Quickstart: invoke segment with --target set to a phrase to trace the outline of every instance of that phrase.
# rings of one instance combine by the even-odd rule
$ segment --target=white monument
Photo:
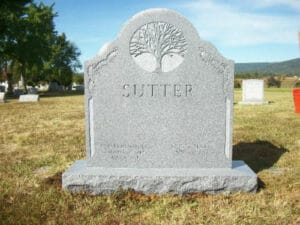
[[[250,80],[243,80],[242,83],[242,101],[238,103],[240,104],[247,105],[257,105],[268,104],[268,101],[265,101],[264,98],[264,80],[252,79],[248,79]]]

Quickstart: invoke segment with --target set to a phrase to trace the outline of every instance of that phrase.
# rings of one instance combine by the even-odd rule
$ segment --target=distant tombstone
[[[39,86],[38,90],[41,91],[48,91],[49,89],[49,85],[47,84],[43,85],[39,85]]]
[[[25,95],[20,95],[19,100],[21,102],[38,102],[39,100],[39,95],[35,94],[29,94]]]
[[[18,87],[23,88],[24,86],[24,80],[22,76],[21,77],[21,78],[18,82]]]
[[[254,79],[250,79],[248,80],[243,80],[242,83],[242,101],[238,103],[241,104],[246,104],[253,105],[268,104],[268,102],[266,101],[264,101],[264,81],[262,80]]]
[[[28,88],[28,94],[37,94],[38,93],[38,89],[34,87],[30,87],[32,88]]]
[[[0,92],[5,92],[6,87],[4,85],[0,85]]]
[[[18,97],[21,95],[25,94],[24,93],[23,89],[15,89],[14,91],[14,95]]]
[[[97,56],[85,64],[86,137],[87,159],[75,162],[62,176],[62,187],[72,192],[84,191],[93,194],[108,194],[120,189],[130,189],[147,194],[152,193],[162,194],[170,192],[177,194],[200,192],[210,193],[229,192],[256,192],[257,176],[243,161],[232,161],[233,85],[233,74],[234,62],[221,56],[211,44],[200,39],[197,32],[190,22],[183,17],[172,11],[164,9],[151,9],[136,15],[124,26],[116,40],[106,45]]]
[[[6,99],[5,92],[0,92],[0,103],[5,103],[6,101]]]
[[[76,86],[72,86],[72,91],[84,91],[84,86],[82,85],[74,85]]]
[[[60,85],[56,82],[50,82],[49,86],[48,91],[53,92],[59,91],[63,91],[64,89],[63,85]]]

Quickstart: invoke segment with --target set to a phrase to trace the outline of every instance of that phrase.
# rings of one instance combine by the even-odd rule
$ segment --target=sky
[[[107,42],[115,39],[125,22],[137,13],[143,10],[151,8],[168,8],[176,11],[190,20],[198,31],[200,38],[211,42],[220,52],[224,56],[237,62],[277,62],[300,57],[300,52],[298,40],[298,33],[300,30],[300,0],[190,0],[43,0],[42,2],[48,5],[55,3],[53,10],[59,14],[55,19],[56,30],[60,33],[64,32],[69,40],[75,44],[81,51],[80,61],[83,62],[95,56],[101,47]]]

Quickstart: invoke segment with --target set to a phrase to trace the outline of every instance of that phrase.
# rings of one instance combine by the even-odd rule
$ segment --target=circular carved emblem
[[[140,67],[149,72],[168,72],[174,69],[180,65],[183,61],[187,50],[187,43],[181,30],[172,25],[168,23],[162,22],[152,22],[142,26],[135,31],[130,41],[129,47],[130,53],[134,60]]]

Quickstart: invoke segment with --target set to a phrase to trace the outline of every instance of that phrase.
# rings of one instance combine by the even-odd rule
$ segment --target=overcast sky
[[[268,62],[281,61],[300,57],[298,41],[298,32],[300,29],[300,0],[189,0],[81,0],[46,0],[42,1],[47,5],[55,3],[54,10],[59,16],[55,19],[56,28],[60,33],[65,32],[69,40],[75,43],[82,53],[80,59],[82,63],[96,55],[101,46],[106,42],[114,39],[125,22],[132,16],[140,11],[150,8],[170,8],[180,13],[192,22],[198,31],[201,38],[209,41],[214,44],[225,57],[232,59],[236,62]]]

